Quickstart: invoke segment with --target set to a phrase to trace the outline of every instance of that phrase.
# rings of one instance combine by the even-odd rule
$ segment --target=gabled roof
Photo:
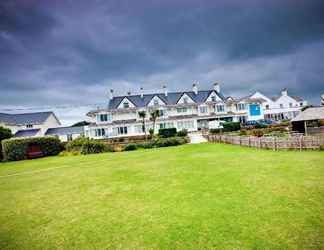
[[[139,95],[120,96],[114,97],[110,100],[108,105],[108,109],[116,109],[121,101],[126,97],[127,98],[137,107],[146,107],[150,101],[154,96],[157,96],[168,105],[176,105],[178,101],[183,94],[187,94],[190,98],[197,103],[203,103],[214,90],[205,90],[201,91],[198,91],[197,96],[193,91],[177,92],[168,92],[167,96],[163,93],[143,94],[143,98]],[[222,94],[215,91],[217,94],[221,99],[225,99],[223,95]]]
[[[84,128],[83,126],[79,126],[77,127],[64,127],[50,128],[46,131],[45,135],[59,135],[76,134],[83,134],[84,132]]]
[[[14,136],[17,137],[31,137],[37,135],[37,133],[41,130],[39,129],[29,129],[25,130],[20,130],[16,132]]]
[[[297,116],[290,121],[294,122],[298,121],[315,120],[319,120],[324,119],[324,106],[319,106],[321,107],[310,107],[305,110],[297,115]]]
[[[48,118],[52,114],[59,123],[59,120],[58,120],[53,112],[35,112],[33,113],[11,114],[1,113],[0,114],[0,122],[7,124],[13,125],[17,125],[36,124],[41,124],[45,122]]]

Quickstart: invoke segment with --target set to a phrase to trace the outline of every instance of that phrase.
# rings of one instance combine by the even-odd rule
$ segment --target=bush
[[[137,149],[137,146],[134,144],[129,144],[125,146],[124,151],[132,151]]]
[[[177,136],[182,137],[186,137],[188,135],[188,131],[185,129],[183,129],[177,132]]]
[[[229,132],[236,131],[240,130],[240,122],[227,122],[223,123],[223,131],[225,132]]]
[[[184,137],[173,137],[169,138],[161,138],[147,142],[140,144],[137,145],[137,148],[145,148],[143,149],[162,147],[175,146],[184,144],[188,142],[186,138]]]
[[[61,144],[59,139],[55,137],[32,137],[34,138],[12,139],[7,139],[2,141],[2,148],[3,156],[4,160],[8,161],[23,160],[28,158],[27,154],[29,146],[34,145],[38,145],[42,153],[42,156],[50,156],[59,154],[62,148]]]
[[[2,153],[2,148],[1,144],[2,146],[1,142],[2,140],[11,138],[12,136],[11,130],[0,126],[0,162],[3,158]]]
[[[187,142],[184,138],[172,137],[174,138],[160,139],[156,140],[154,144],[157,146],[155,147],[163,147],[174,146],[181,145],[187,143]]]
[[[78,151],[80,152],[82,147],[84,143],[88,141],[90,139],[80,136],[82,137],[79,137],[73,140],[68,142],[65,147],[67,151]]]
[[[262,137],[264,135],[264,131],[261,129],[255,129],[251,131],[251,135],[258,137]]]
[[[221,133],[221,129],[219,128],[214,128],[216,129],[211,129],[208,131],[212,134],[217,134]]]
[[[81,154],[85,155],[88,154],[93,154],[106,152],[110,152],[112,151],[110,147],[104,143],[104,142],[92,139],[87,139],[82,145],[81,150]]]
[[[152,139],[154,135],[154,131],[153,128],[151,128],[149,129],[149,133],[151,137]]]
[[[173,137],[176,136],[177,132],[177,129],[175,128],[161,128],[163,129],[159,129],[159,136],[163,138]]]
[[[257,122],[255,125],[255,127],[256,129],[267,128],[267,125],[260,123]]]

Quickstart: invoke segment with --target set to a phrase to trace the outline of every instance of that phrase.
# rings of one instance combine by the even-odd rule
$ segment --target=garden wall
[[[270,149],[274,150],[289,149],[296,149],[300,150],[307,149],[319,149],[324,142],[319,136],[293,136],[285,138],[277,137],[260,137],[244,136],[230,135],[218,134],[212,135],[207,135],[208,141],[215,142],[220,142],[251,147]]]

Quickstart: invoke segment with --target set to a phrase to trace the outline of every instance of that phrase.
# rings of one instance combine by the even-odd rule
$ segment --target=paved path
[[[207,142],[207,139],[204,137],[203,137],[201,133],[200,133],[194,132],[196,133],[189,133],[188,135],[190,139],[190,143],[192,144],[196,144],[200,143]]]

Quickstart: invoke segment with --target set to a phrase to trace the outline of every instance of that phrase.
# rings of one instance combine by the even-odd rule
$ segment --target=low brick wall
[[[212,135],[210,134],[206,136],[209,142],[220,142],[251,147],[270,149],[274,150],[289,149],[295,149],[299,150],[308,149],[312,149],[316,150],[320,148],[320,145],[324,143],[319,136],[294,136],[285,138],[277,137],[262,137],[242,136],[230,135],[218,134]]]

